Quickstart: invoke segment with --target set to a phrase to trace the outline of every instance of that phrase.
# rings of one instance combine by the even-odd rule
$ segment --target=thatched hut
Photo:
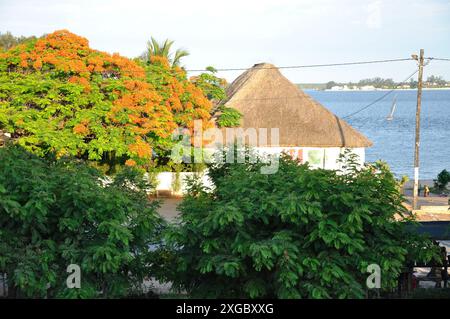
[[[267,145],[258,145],[258,149],[267,153],[286,152],[290,154],[301,162],[309,162],[312,166],[332,169],[337,168],[336,160],[345,148],[349,148],[357,155],[362,163],[365,159],[365,148],[372,145],[370,140],[305,93],[281,74],[278,68],[271,64],[262,63],[255,65],[237,78],[227,89],[228,98],[224,105],[237,109],[243,115],[241,126],[244,130],[251,129],[267,128],[270,134],[270,128],[279,128],[279,138],[278,145],[271,143],[271,137],[269,133]]]

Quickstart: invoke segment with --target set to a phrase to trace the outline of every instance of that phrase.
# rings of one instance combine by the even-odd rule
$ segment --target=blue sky
[[[59,29],[67,29],[89,39],[91,47],[108,52],[116,52],[129,57],[137,56],[144,50],[146,42],[151,36],[161,39],[169,38],[175,40],[175,46],[188,49],[192,55],[184,59],[184,65],[189,69],[203,68],[209,65],[219,68],[248,67],[259,62],[269,62],[279,66],[292,65],[326,63],[407,57],[424,47],[426,56],[450,58],[450,0],[334,0],[229,0],[225,1],[199,0],[140,1],[136,0],[0,0],[0,32],[10,31],[16,35],[39,35]],[[362,78],[378,76],[402,80],[414,70],[415,62],[409,61],[389,64],[291,70],[282,71],[293,82],[357,81]],[[450,62],[433,61],[425,70],[425,76],[432,74],[441,75],[450,81]],[[240,72],[222,72],[222,76],[232,81]]]

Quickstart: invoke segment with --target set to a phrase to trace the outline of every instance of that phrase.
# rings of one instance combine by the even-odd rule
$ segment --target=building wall
[[[337,160],[342,152],[343,153],[345,149],[336,147],[324,148],[302,147],[259,147],[254,149],[261,154],[265,154],[269,155],[274,154],[280,154],[284,152],[290,155],[301,163],[305,163],[308,162],[312,168],[339,169],[341,168]],[[156,190],[173,190],[174,182],[176,178],[176,173],[170,172],[162,172],[157,175],[158,185]],[[192,177],[195,173],[183,172],[180,173],[181,191],[178,193],[185,194],[187,185],[186,180],[187,177]],[[351,151],[358,156],[359,164],[363,165],[365,161],[365,148],[352,148]],[[207,188],[213,185],[206,172],[200,175],[203,183]]]
[[[256,150],[262,154],[280,154],[284,152],[290,155],[294,159],[298,160],[300,163],[304,163],[308,162],[312,168],[337,169],[341,168],[338,161],[340,155],[344,152],[345,148],[333,147],[324,148],[304,147],[258,147]],[[358,164],[363,165],[365,161],[365,148],[350,148],[351,151],[358,156]]]
[[[187,184],[186,180],[193,177],[197,173],[189,172],[181,172],[179,176],[180,186],[181,186],[179,191],[174,191],[174,185],[177,177],[175,172],[162,172],[157,174],[156,178],[158,184],[156,188],[157,191],[172,191],[173,195],[182,194],[187,194]],[[201,179],[203,184],[207,187],[212,187],[212,182],[206,173],[201,173],[198,175]]]

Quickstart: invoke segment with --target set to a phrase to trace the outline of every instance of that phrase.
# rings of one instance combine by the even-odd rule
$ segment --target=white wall
[[[280,154],[284,152],[290,155],[295,159],[299,160],[300,163],[309,163],[311,167],[316,168],[335,169],[339,169],[340,165],[337,161],[340,155],[344,152],[345,148],[333,147],[324,148],[304,147],[259,147],[255,149],[259,152],[267,154]],[[365,148],[351,148],[351,151],[358,156],[358,164],[363,165],[365,161]]]
[[[157,174],[157,181],[158,185],[156,187],[156,191],[173,191],[173,185],[176,179],[176,173],[172,172],[162,172]],[[187,190],[187,186],[186,179],[189,177],[193,177],[196,173],[189,172],[181,172],[180,175],[181,189],[179,193],[186,194]],[[211,187],[212,183],[208,175],[204,173],[199,173],[203,184],[207,187]]]
[[[337,161],[341,153],[343,153],[345,149],[336,147],[324,148],[302,147],[258,147],[254,149],[261,154],[280,154],[284,152],[291,154],[294,159],[300,159],[299,162],[304,163],[308,162],[312,168],[339,169],[341,168]],[[172,190],[172,186],[176,177],[176,173],[168,172],[162,172],[157,175],[158,184],[156,190]],[[192,177],[195,173],[184,172],[180,173],[181,185],[181,193],[186,194],[186,177]],[[360,165],[363,165],[365,161],[365,148],[351,148],[352,152],[358,156]],[[200,175],[205,186],[210,187],[213,185],[206,173]]]

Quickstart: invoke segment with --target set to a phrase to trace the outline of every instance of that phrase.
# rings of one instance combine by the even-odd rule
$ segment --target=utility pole
[[[417,100],[416,115],[415,138],[414,168],[414,178],[413,201],[413,209],[418,209],[418,193],[419,189],[418,185],[419,181],[419,156],[420,134],[420,119],[421,105],[422,89],[422,85],[424,58],[424,51],[422,48],[420,51],[420,55],[417,59],[417,56],[414,56],[416,60],[418,60],[419,65],[418,74]]]

